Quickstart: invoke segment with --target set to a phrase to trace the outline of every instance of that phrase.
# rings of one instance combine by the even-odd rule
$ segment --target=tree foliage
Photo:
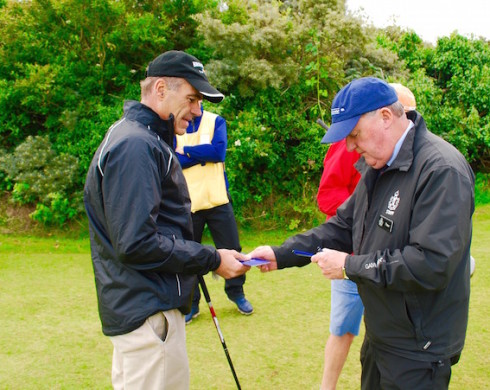
[[[192,18],[192,13],[200,12],[209,2],[188,1],[150,2],[102,0],[35,0],[27,2],[10,1],[3,8],[0,17],[0,31],[2,38],[0,49],[0,130],[2,146],[8,148],[13,147],[30,135],[49,133],[51,140],[61,148],[65,142],[57,142],[61,133],[72,132],[70,139],[84,143],[85,134],[77,132],[84,119],[96,120],[102,107],[120,106],[122,99],[128,96],[137,97],[135,86],[143,76],[147,63],[162,51],[173,49],[185,49],[194,44],[196,23]],[[76,153],[76,148],[69,151]]]
[[[490,118],[489,114],[490,100],[490,46],[488,41],[470,39],[456,34],[438,39],[436,48],[425,45],[413,32],[401,33],[392,29],[390,34],[384,34],[379,37],[381,44],[398,54],[399,58],[405,61],[407,68],[411,70],[407,84],[415,93],[418,108],[423,114],[431,130],[451,143],[459,149],[476,170],[488,171],[490,167]]]
[[[80,209],[73,206],[93,154],[109,126],[121,115],[123,99],[139,99],[139,81],[148,62],[163,51],[174,49],[188,51],[205,63],[209,79],[228,96],[222,104],[206,107],[226,118],[229,131],[227,170],[236,211],[242,221],[259,216],[292,228],[311,222],[318,213],[314,197],[321,173],[326,146],[319,143],[324,131],[315,122],[318,117],[329,123],[331,102],[337,90],[354,78],[371,75],[403,83],[414,91],[418,105],[431,130],[445,138],[461,150],[476,170],[487,170],[490,159],[490,133],[488,111],[490,103],[489,43],[483,40],[465,38],[456,34],[440,39],[435,47],[423,42],[416,33],[393,26],[381,30],[365,24],[363,20],[347,13],[344,0],[149,0],[41,0],[21,1],[8,0],[0,2],[0,147],[3,151],[0,169],[1,189],[12,191],[12,196],[38,204],[36,219],[61,224]],[[42,142],[52,157],[72,161],[69,186],[28,197],[27,181],[10,170],[20,147],[34,150],[35,141]]]
[[[228,119],[230,148],[227,157],[231,192],[238,210],[268,216],[275,220],[309,221],[317,209],[314,197],[322,170],[326,146],[318,143],[325,131],[314,122],[319,117],[328,122],[330,118],[329,107],[336,92],[350,78],[374,74],[380,76],[402,72],[393,52],[381,47],[376,48],[372,40],[364,34],[361,21],[345,14],[344,1],[308,1],[293,2],[243,1],[229,1],[229,11],[209,10],[195,17],[201,22],[197,30],[202,34],[205,44],[213,54],[207,68],[213,79],[231,98],[224,101],[221,114]],[[298,225],[287,223],[293,228]]]

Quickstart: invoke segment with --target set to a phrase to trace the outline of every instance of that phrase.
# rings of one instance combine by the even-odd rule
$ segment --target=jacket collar
[[[173,143],[174,128],[173,123],[174,118],[172,116],[167,120],[162,119],[157,113],[147,106],[137,101],[129,100],[124,102],[124,116],[129,120],[137,121],[141,123],[150,130],[154,132],[164,141],[171,147]]]
[[[398,155],[389,169],[398,169],[401,171],[408,171],[410,168],[413,162],[415,151],[415,145],[416,139],[421,138],[422,134],[427,132],[425,121],[419,113],[415,111],[411,111],[407,113],[407,117],[414,123],[414,127],[409,131],[406,137],[400,150]]]

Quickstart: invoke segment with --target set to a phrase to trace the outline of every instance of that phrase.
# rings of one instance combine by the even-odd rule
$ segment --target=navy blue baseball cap
[[[331,125],[320,143],[331,143],[339,141],[347,137],[354,128],[363,114],[391,105],[398,100],[395,89],[386,82],[380,79],[372,77],[367,77],[354,80],[341,89],[334,98],[331,109]]]

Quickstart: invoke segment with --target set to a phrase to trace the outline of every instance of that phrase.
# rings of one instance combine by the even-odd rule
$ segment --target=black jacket
[[[279,268],[307,263],[290,253],[293,248],[312,252],[324,247],[351,253],[346,260],[346,274],[356,283],[365,308],[366,336],[379,347],[414,360],[434,361],[451,357],[461,352],[464,343],[468,317],[470,286],[470,248],[472,229],[471,217],[474,211],[474,175],[464,158],[453,146],[428,131],[420,114],[413,113],[410,118],[416,125],[408,133],[393,164],[378,177],[378,172],[365,164],[362,158],[356,165],[363,175],[352,195],[338,210],[336,215],[323,225],[291,239],[275,250]]]
[[[111,336],[127,333],[141,326],[146,318],[159,311],[178,309],[185,314],[190,310],[191,295],[196,282],[196,274],[204,274],[217,268],[220,263],[219,255],[214,248],[203,246],[193,241],[189,195],[180,164],[171,147],[173,136],[173,121],[163,121],[153,110],[136,101],[127,101],[124,106],[124,116],[110,128],[94,156],[87,175],[84,193],[84,201],[89,223],[91,248],[100,316],[104,334]]]

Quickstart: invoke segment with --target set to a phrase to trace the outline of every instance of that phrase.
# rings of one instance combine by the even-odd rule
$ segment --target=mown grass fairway
[[[58,238],[39,238],[2,235],[0,241],[0,389],[110,389],[112,345],[100,330],[88,241]],[[318,389],[322,373],[324,344],[328,335],[330,296],[330,285],[314,265],[264,274],[253,268],[247,275],[246,294],[254,305],[255,313],[248,317],[239,314],[233,303],[227,300],[223,290],[223,281],[206,276],[207,285],[232,359],[243,389]],[[476,260],[476,271],[472,279],[470,319],[465,348],[460,363],[453,368],[451,389],[482,389],[490,387],[490,338],[488,323],[490,315],[487,299],[490,294],[490,257],[489,250],[490,224],[490,205],[476,209],[472,253]],[[191,370],[191,389],[235,389],[235,384],[206,304],[201,300],[201,315],[187,327],[187,341]],[[359,389],[360,377],[359,350],[363,335],[355,340],[339,384],[339,389]],[[260,244],[279,244],[289,232],[244,232],[241,237],[245,252]]]

